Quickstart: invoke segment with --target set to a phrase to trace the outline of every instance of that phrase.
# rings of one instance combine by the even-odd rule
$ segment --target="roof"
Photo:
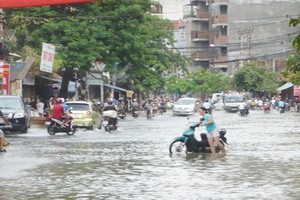
[[[290,82],[288,82],[286,83],[275,90],[280,91],[281,91],[289,88],[293,86],[294,86],[294,84]]]

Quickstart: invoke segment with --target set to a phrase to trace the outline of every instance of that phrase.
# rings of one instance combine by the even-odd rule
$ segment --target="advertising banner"
[[[9,95],[10,93],[10,65],[6,63],[0,62],[0,94],[3,95]]]
[[[1,0],[0,3],[0,9],[3,8],[16,8],[27,7],[46,6],[54,5],[69,4],[80,3],[91,2],[95,0]]]
[[[55,46],[51,45],[52,44],[43,43],[42,48],[41,61],[40,66],[40,70],[45,72],[52,73],[53,69],[54,60],[55,52]]]

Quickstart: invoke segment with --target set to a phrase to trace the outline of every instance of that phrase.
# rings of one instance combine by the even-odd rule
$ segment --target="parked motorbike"
[[[201,132],[200,137],[201,135],[201,141],[199,141],[194,137],[195,128],[200,126],[196,123],[194,122],[190,124],[188,129],[187,129],[183,132],[182,136],[176,137],[172,142],[169,147],[169,152],[170,154],[177,153],[187,153],[191,152],[198,153],[211,153],[209,145],[206,134]],[[225,136],[226,133],[226,129],[220,129],[220,141],[223,145],[227,144],[227,139]],[[216,146],[216,152],[219,152],[220,150],[218,146]]]
[[[117,117],[118,115],[117,111],[113,110],[107,110],[109,111],[104,111],[103,114],[103,119],[102,124],[104,128],[105,131],[108,132],[114,131],[117,130],[117,119],[118,121]]]
[[[74,135],[76,131],[76,129],[73,125],[73,117],[70,115],[66,117],[65,118],[63,121],[53,118],[50,119],[49,124],[47,128],[48,133],[51,135],[55,135],[56,133],[63,132],[67,133],[69,135]]]

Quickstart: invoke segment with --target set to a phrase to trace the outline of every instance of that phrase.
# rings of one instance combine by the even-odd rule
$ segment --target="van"
[[[224,97],[224,109],[228,112],[238,112],[239,108],[239,107],[243,102],[244,104],[244,96],[240,94],[226,94]]]

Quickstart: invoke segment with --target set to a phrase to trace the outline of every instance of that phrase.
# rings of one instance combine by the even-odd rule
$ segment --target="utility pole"
[[[246,55],[249,60],[251,57],[251,37],[253,32],[253,28],[246,28],[246,29],[238,31],[239,37],[240,47],[241,63],[242,68],[244,65],[244,61],[246,57]],[[248,52],[245,56],[244,49],[246,45],[247,47]]]

